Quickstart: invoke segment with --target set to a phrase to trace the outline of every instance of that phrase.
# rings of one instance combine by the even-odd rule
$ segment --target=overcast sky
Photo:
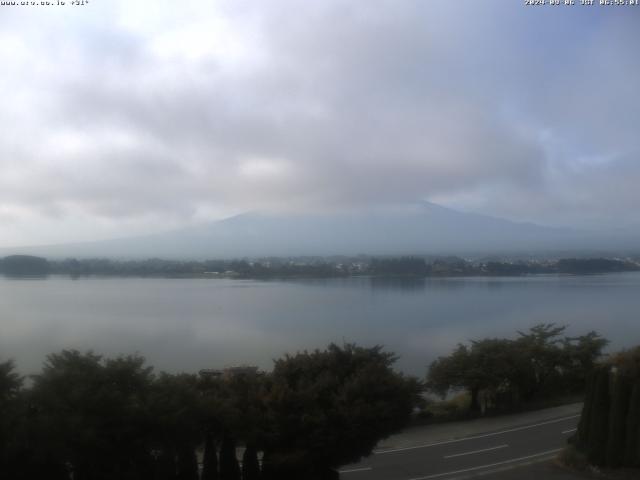
[[[428,200],[458,209],[550,225],[602,227],[640,225],[640,7],[525,7],[522,1],[284,0],[229,1],[93,0],[84,7],[0,6],[0,246],[61,242],[136,234],[206,221],[249,210],[340,210]]]

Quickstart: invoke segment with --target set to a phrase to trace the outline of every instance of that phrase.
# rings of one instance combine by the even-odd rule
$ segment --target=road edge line
[[[489,437],[528,429],[560,422],[580,417],[582,415],[579,414],[547,421],[531,425],[523,426],[490,433],[476,435],[457,439],[453,439],[426,444],[407,447],[396,448],[387,450],[379,450],[371,452],[375,455],[379,455],[404,451],[424,448],[455,443]]]
[[[493,467],[521,461],[553,454],[560,452],[563,448],[560,448],[535,454],[490,464],[454,471],[413,478],[408,480],[426,480],[464,473],[485,469]]]

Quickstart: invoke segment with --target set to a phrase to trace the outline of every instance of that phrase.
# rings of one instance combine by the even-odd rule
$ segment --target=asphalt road
[[[571,415],[558,418],[552,418],[532,424],[522,425],[467,437],[412,446],[378,451],[360,463],[343,467],[340,471],[340,478],[344,480],[428,480],[433,479],[450,480],[509,469],[519,465],[542,461],[552,458],[566,445],[567,438],[574,432],[580,415]]]

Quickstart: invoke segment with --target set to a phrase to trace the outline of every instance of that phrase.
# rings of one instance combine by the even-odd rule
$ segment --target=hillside
[[[528,223],[519,223],[483,215],[460,212],[426,202],[390,210],[370,210],[365,212],[332,214],[271,214],[252,212],[194,227],[147,236],[63,245],[20,247],[0,250],[4,254],[35,254],[55,258],[71,256],[86,257],[148,258],[153,257],[190,259],[271,256],[340,255],[474,254],[479,255],[526,253],[588,249],[626,248],[626,241],[594,234],[585,234],[574,230],[544,227]]]

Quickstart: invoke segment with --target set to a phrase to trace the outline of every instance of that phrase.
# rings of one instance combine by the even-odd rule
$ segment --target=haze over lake
[[[640,323],[636,314],[640,309],[640,273],[587,276],[537,276],[509,278],[388,279],[372,278],[284,281],[263,281],[216,279],[113,278],[73,278],[58,276],[36,279],[0,278],[0,359],[14,358],[23,373],[36,372],[47,354],[64,348],[89,349],[108,355],[141,353],[157,368],[175,372],[242,364],[254,364],[269,370],[273,360],[286,352],[324,347],[329,342],[354,342],[366,346],[380,343],[401,356],[396,366],[406,372],[422,376],[431,360],[453,348],[459,342],[491,336],[505,337],[540,322],[554,322],[569,326],[568,334],[582,334],[594,329],[612,341],[611,350],[632,346],[640,336]]]

